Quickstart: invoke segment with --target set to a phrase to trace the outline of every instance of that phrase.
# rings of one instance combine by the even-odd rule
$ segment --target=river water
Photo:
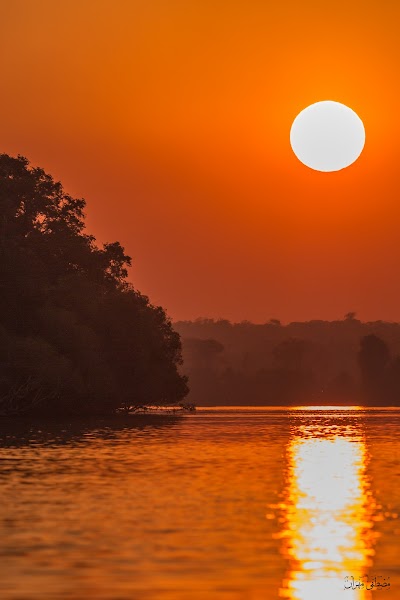
[[[400,511],[400,409],[323,408],[218,408],[203,408],[189,415],[62,424],[3,423],[0,432],[0,599],[5,600],[205,600],[263,600],[281,598],[296,600],[335,600],[400,599],[399,555]]]

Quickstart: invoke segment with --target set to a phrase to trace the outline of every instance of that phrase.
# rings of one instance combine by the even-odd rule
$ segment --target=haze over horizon
[[[4,92],[1,98],[0,151],[14,155],[21,154],[60,180],[71,195],[87,199],[87,226],[100,242],[119,240],[134,260],[130,278],[137,288],[166,309],[173,320],[194,319],[201,316],[262,323],[274,317],[285,322],[315,319],[340,319],[351,310],[362,320],[400,321],[400,305],[398,224],[399,220],[397,145],[400,134],[398,114],[400,42],[397,29],[400,7],[389,2],[378,5],[338,2],[328,16],[315,0],[299,3],[291,0],[283,5],[199,2],[119,2],[24,0],[17,4],[1,2],[3,13],[0,28],[1,67]],[[299,163],[289,145],[289,132],[293,119],[305,106],[323,99],[335,99],[354,109],[364,122],[367,142],[361,158],[346,170],[328,174],[312,171]]]
[[[285,327],[297,323],[323,322],[326,323],[336,323],[345,320],[354,320],[362,324],[380,323],[395,324],[400,324],[400,320],[394,320],[376,319],[366,320],[360,319],[356,313],[355,316],[350,318],[345,315],[343,315],[337,318],[327,319],[321,319],[313,317],[309,319],[292,319],[285,321],[273,317],[264,321],[252,321],[248,319],[243,319],[235,321],[221,317],[209,317],[205,316],[195,317],[191,319],[175,319],[174,322],[177,323],[183,322],[200,323],[210,321],[217,323],[226,321],[233,325],[243,325],[247,324],[252,325],[272,325]]]

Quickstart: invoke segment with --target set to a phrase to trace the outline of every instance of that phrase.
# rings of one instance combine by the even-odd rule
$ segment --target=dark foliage
[[[388,344],[376,335],[371,334],[366,336],[361,339],[360,348],[358,356],[361,373],[361,380],[364,398],[371,404],[380,405],[385,403],[392,404],[398,404],[400,399],[400,357],[396,356],[393,360]]]
[[[108,413],[141,405],[156,404],[177,404],[188,392],[186,378],[178,372],[182,362],[180,338],[161,307],[152,306],[146,298],[125,281],[131,260],[118,242],[104,244],[101,248],[96,245],[94,237],[85,233],[84,216],[85,200],[73,198],[64,192],[62,186],[40,168],[32,168],[26,159],[1,154],[0,162],[0,414]]]
[[[316,320],[307,322],[295,322],[283,325],[276,319],[271,319],[264,324],[232,323],[226,320],[215,321],[207,319],[174,323],[183,339],[184,372],[189,376],[191,389],[189,399],[197,404],[232,405],[355,404],[400,405],[400,324],[380,321],[364,323],[357,319],[355,312],[348,312],[343,320],[331,321]]]

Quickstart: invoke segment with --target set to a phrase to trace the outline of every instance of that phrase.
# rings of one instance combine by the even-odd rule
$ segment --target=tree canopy
[[[199,405],[299,405],[304,404],[325,405],[344,404],[349,405],[398,406],[400,402],[400,323],[383,321],[363,322],[356,318],[354,313],[347,313],[343,319],[335,321],[312,320],[307,322],[277,323],[271,319],[262,324],[253,324],[248,322],[234,323],[224,320],[201,319],[177,322],[173,325],[182,336],[184,363],[184,371],[189,377],[191,390],[188,400]]]
[[[93,236],[86,233],[84,218],[85,201],[68,196],[61,185],[42,169],[31,166],[26,158],[0,154],[0,414],[43,413],[107,413],[149,404],[176,404],[183,400],[188,391],[187,379],[178,372],[182,362],[180,337],[162,308],[151,304],[148,298],[136,290],[127,280],[131,259],[118,242],[107,243],[100,247]]]

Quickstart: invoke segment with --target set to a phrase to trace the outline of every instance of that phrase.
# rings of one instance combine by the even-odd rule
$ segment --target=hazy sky
[[[284,321],[314,318],[334,319],[353,309],[363,319],[400,320],[399,93],[400,38],[398,32],[400,5],[392,0],[377,2],[289,0],[279,3],[266,0],[106,0],[0,0],[0,62],[1,72],[0,151],[23,155],[61,180],[69,193],[87,198],[87,225],[100,241],[119,240],[133,258],[132,282],[156,304],[162,304],[175,320],[203,316],[263,322],[274,316]],[[344,171],[326,174],[309,170],[296,159],[289,145],[290,127],[298,112],[313,102],[328,99],[345,103],[358,113],[366,128],[366,145],[360,160]]]

